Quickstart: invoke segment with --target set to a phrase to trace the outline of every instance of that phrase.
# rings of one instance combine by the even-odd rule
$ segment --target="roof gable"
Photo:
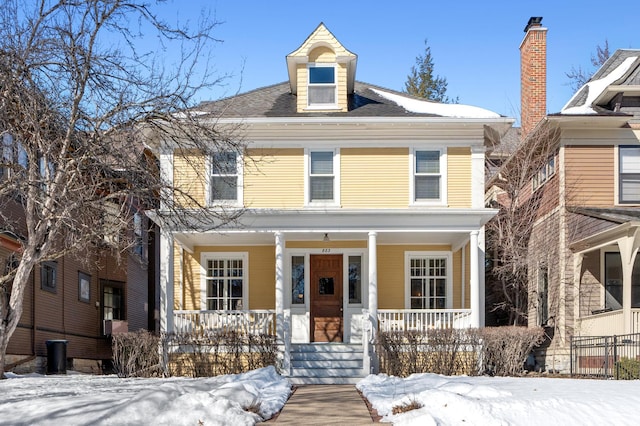
[[[301,46],[286,56],[291,93],[295,95],[298,91],[297,72],[297,65],[303,63],[308,63],[317,61],[319,57],[323,56],[328,57],[333,57],[335,62],[341,64],[345,64],[347,68],[347,93],[353,93],[355,78],[357,55],[347,50],[327,28],[323,23],[320,23],[316,29],[308,36]]]

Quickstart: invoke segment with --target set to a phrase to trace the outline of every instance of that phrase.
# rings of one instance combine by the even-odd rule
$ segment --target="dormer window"
[[[336,79],[336,68],[334,64],[318,65],[320,64],[309,64],[308,69],[309,80],[308,87],[308,106],[312,108],[337,108]]]

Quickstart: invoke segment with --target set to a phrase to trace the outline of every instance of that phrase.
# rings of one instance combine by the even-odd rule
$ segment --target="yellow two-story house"
[[[286,57],[289,81],[201,105],[202,116],[216,116],[216,125],[241,125],[247,146],[243,153],[221,152],[213,162],[175,149],[168,140],[159,150],[160,168],[166,180],[188,189],[193,197],[211,208],[242,212],[237,220],[211,231],[161,222],[161,322],[164,332],[183,331],[195,326],[215,327],[232,323],[250,330],[275,332],[284,345],[283,371],[294,377],[358,377],[372,370],[370,343],[377,330],[392,330],[483,326],[484,224],[497,212],[483,205],[485,145],[509,129],[513,120],[484,109],[465,105],[431,102],[355,80],[357,56],[345,48],[322,23],[298,48]],[[334,363],[332,371],[324,371],[301,353],[323,349],[351,351],[351,355],[341,357],[352,364]],[[193,166],[207,169],[207,179],[194,178]],[[185,209],[185,213],[197,216],[197,211]]]

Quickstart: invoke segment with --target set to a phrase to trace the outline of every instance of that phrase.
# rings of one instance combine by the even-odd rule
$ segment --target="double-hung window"
[[[442,151],[438,150],[416,150],[413,151],[413,203],[430,202],[443,202],[443,181],[444,171]]]
[[[410,309],[444,309],[448,308],[449,300],[451,272],[451,264],[450,256],[444,255],[432,255],[414,254],[408,253],[407,257],[409,293],[408,291],[409,305]]]
[[[238,202],[239,196],[241,186],[239,177],[240,175],[238,157],[236,152],[217,152],[212,155],[210,169],[210,199],[211,203],[220,202]]]
[[[334,109],[337,103],[336,98],[336,68],[334,64],[319,65],[315,64],[310,64],[308,68],[309,81],[308,82],[308,107],[324,108],[329,107]]]
[[[247,258],[245,254],[239,253],[230,253],[211,256],[206,256],[204,264],[205,269],[204,284],[204,305],[206,310],[240,310],[245,309],[245,301],[247,273]]]
[[[337,202],[337,179],[336,172],[338,168],[337,159],[337,154],[334,150],[328,151],[318,151],[308,151],[308,203],[332,204]]]
[[[619,146],[619,203],[640,203],[640,147],[636,146]]]

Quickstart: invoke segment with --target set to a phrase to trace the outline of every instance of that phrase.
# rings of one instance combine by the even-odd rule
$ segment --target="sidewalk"
[[[276,419],[270,421],[280,424],[313,425],[347,425],[351,426],[373,424],[368,408],[356,389],[354,385],[300,385],[285,405],[283,409]]]

